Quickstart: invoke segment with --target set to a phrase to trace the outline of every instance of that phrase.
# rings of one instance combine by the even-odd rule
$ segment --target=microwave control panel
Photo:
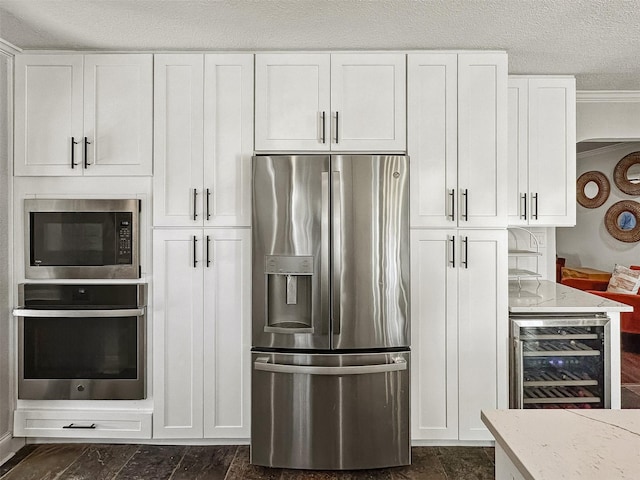
[[[118,233],[117,238],[118,240],[116,264],[132,264],[132,231],[133,227],[132,222],[132,214],[129,212],[117,212],[115,218],[116,225],[115,226]]]

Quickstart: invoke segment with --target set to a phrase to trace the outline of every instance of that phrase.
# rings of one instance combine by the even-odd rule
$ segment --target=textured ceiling
[[[25,49],[156,50],[323,50],[355,49],[399,50],[412,49],[505,49],[509,55],[509,72],[517,74],[575,74],[579,90],[640,90],[640,0],[228,0],[0,0],[0,38]]]

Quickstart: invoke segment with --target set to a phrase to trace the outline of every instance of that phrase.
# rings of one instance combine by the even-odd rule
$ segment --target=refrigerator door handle
[[[333,246],[332,255],[333,259],[332,270],[332,309],[333,335],[339,335],[341,328],[340,308],[341,304],[341,284],[342,262],[342,246],[341,242],[342,234],[341,216],[342,206],[341,183],[341,175],[340,171],[332,171],[332,218],[331,218],[333,230]]]
[[[302,374],[313,375],[355,375],[362,374],[383,373],[406,370],[408,365],[405,360],[399,357],[393,359],[393,363],[367,365],[347,366],[332,367],[328,366],[317,366],[295,365],[269,363],[269,357],[258,357],[254,363],[254,369],[257,370],[275,373]]]

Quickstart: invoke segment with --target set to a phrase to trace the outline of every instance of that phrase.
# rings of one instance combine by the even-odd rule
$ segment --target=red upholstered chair
[[[579,278],[565,278],[560,282],[564,285],[586,291],[589,293],[632,306],[635,311],[621,313],[621,331],[627,333],[640,334],[640,294],[627,294],[606,292],[608,281]],[[640,270],[640,266],[630,266],[629,268],[633,270]]]

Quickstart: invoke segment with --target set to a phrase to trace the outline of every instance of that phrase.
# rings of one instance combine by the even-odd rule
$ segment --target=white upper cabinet
[[[154,226],[249,226],[251,222],[251,158],[253,151],[253,54],[164,54],[155,56],[154,143],[155,164],[154,187]]]
[[[403,152],[406,147],[406,71],[404,54],[287,54],[256,54],[256,125],[255,146],[257,151],[374,151]]]
[[[411,159],[411,227],[505,227],[507,222],[506,196],[507,127],[507,61],[505,54],[497,53],[459,54],[437,53],[425,53],[408,55],[408,126],[408,153]]]
[[[14,173],[19,176],[74,175],[152,175],[152,54],[119,54],[112,55],[18,55],[15,59],[15,136]]]
[[[575,77],[522,76],[509,76],[509,225],[563,226],[575,226],[576,204],[576,148]]]

